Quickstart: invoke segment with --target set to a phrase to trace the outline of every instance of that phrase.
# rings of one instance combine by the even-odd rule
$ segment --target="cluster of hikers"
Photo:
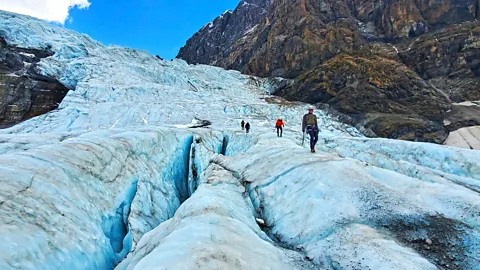
[[[303,116],[302,127],[303,136],[305,137],[305,134],[308,134],[310,138],[310,148],[312,153],[315,153],[315,146],[318,141],[318,135],[319,131],[317,117],[314,113],[314,108],[313,106],[308,109],[308,113]],[[281,119],[277,119],[275,126],[278,138],[283,136],[283,129],[285,126],[285,122]],[[251,127],[249,123],[242,120],[241,123],[242,131],[246,129],[246,133],[249,133]]]
[[[246,133],[249,133],[250,127],[250,123],[247,122],[246,124],[244,120],[242,120],[241,123],[242,131],[245,130],[246,130]]]

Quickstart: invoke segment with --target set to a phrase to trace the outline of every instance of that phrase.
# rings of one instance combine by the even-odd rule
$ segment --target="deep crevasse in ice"
[[[132,239],[157,226],[160,221],[170,219],[186,193],[185,182],[178,182],[179,177],[187,178],[189,168],[179,166],[189,154],[192,135],[186,132],[173,132],[169,130],[151,130],[138,131],[102,131],[89,133],[54,144],[35,148],[27,151],[0,155],[1,202],[0,209],[2,219],[0,248],[1,252],[0,268],[36,269],[41,262],[46,268],[57,269],[64,267],[71,269],[102,269],[111,268],[129,252],[133,243]]]
[[[49,48],[57,53],[41,62],[38,68],[47,76],[55,77],[72,89],[57,110],[0,132],[0,215],[4,217],[0,224],[0,268],[43,269],[111,269],[133,248],[132,252],[117,269],[163,269],[169,266],[175,269],[301,269],[322,267],[326,269],[427,269],[439,266],[460,269],[479,269],[480,183],[480,152],[433,145],[378,139],[364,139],[356,129],[340,123],[320,112],[321,139],[318,147],[322,152],[312,155],[300,146],[299,123],[307,105],[277,101],[266,94],[275,88],[274,82],[202,65],[191,66],[180,60],[162,61],[142,51],[102,45],[88,37],[29,17],[0,12],[0,33],[9,43],[24,47]],[[275,138],[273,126],[276,117],[286,119],[285,138]],[[213,122],[209,129],[189,129],[193,117]],[[246,136],[238,127],[242,118],[252,123],[252,133]],[[260,229],[254,218],[264,219],[268,226]]]
[[[202,183],[193,196],[180,207],[173,218],[158,227],[144,236],[134,252],[115,269],[259,269],[290,269],[294,267],[279,249],[272,245],[270,239],[258,226],[253,218],[254,207],[246,194],[245,188],[241,183],[232,173],[215,164],[210,166],[204,173]]]

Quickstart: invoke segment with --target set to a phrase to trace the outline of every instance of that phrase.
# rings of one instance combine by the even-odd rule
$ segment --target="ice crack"
[[[130,226],[128,222],[128,219],[132,202],[137,192],[137,188],[138,180],[134,180],[129,189],[126,191],[125,198],[120,204],[116,210],[114,215],[102,217],[102,228],[106,237],[110,240],[110,243],[115,254],[117,264],[120,261],[125,257],[127,253],[131,251],[132,247],[132,238],[130,230]]]

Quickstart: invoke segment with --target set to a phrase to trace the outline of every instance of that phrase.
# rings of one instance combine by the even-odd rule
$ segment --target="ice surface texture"
[[[289,262],[280,249],[272,245],[270,240],[267,236],[258,226],[253,218],[254,208],[246,193],[245,187],[231,173],[217,165],[211,165],[204,175],[203,182],[191,198],[186,201],[178,210],[173,218],[158,227],[144,236],[138,245],[136,251],[117,267],[117,269],[292,269],[294,265],[289,266]]]
[[[236,71],[226,71],[219,68],[201,65],[188,65],[183,60],[163,61],[143,51],[113,46],[106,47],[86,36],[27,17],[4,12],[0,12],[0,29],[8,42],[22,47],[47,48],[56,52],[53,56],[42,60],[37,68],[44,75],[56,78],[74,91],[70,91],[60,106],[60,110],[53,112],[16,126],[7,132],[38,132],[42,133],[63,132],[101,128],[105,129],[125,127],[169,125],[187,125],[195,117],[213,122],[213,127],[224,130],[233,127],[237,127],[242,118],[251,122],[253,132],[258,126],[267,125],[274,126],[270,123],[281,116],[288,124],[298,126],[302,116],[306,109],[306,105],[296,105],[269,104],[264,100],[271,87],[268,80],[242,75]],[[360,136],[359,132],[352,128],[338,123],[327,117],[322,117],[321,121],[326,134],[338,135],[342,134]]]
[[[218,157],[216,161],[248,183],[247,189],[259,215],[263,217],[269,227],[274,238],[293,249],[303,250],[321,266],[332,269],[435,269],[435,265],[461,269],[479,269],[480,233],[480,197],[478,191],[462,184],[458,179],[478,187],[480,152],[433,145],[380,139],[339,139],[337,152],[345,152],[352,156],[367,160],[371,163],[341,157],[332,150],[311,155],[288,139],[272,140],[271,135],[262,135],[257,143],[245,153],[232,157]],[[411,159],[401,156],[406,152],[415,156]],[[444,160],[447,155],[456,165],[450,164]],[[457,168],[458,164],[463,164],[463,168]],[[405,159],[401,163],[396,159]]]
[[[143,51],[103,45],[86,36],[28,17],[0,11],[0,33],[11,45],[51,50],[54,55],[41,61],[37,68],[43,75],[56,78],[71,89],[57,110],[29,120],[0,132],[0,269],[240,269],[433,269],[437,266],[456,269],[479,269],[480,239],[480,152],[427,144],[364,138],[355,128],[345,125],[317,110],[321,130],[318,154],[312,154],[301,146],[300,121],[307,104],[285,102],[268,96],[275,88],[275,82],[203,65],[188,65],[181,60],[163,61]],[[285,119],[284,138],[277,138],[273,130],[276,118]],[[252,124],[251,134],[246,135],[238,128],[242,118]],[[208,128],[191,128],[194,118],[212,122]],[[267,226],[259,228],[255,218],[263,219]]]
[[[166,130],[145,130],[120,132],[106,131],[92,132],[49,145],[43,145],[27,151],[9,153],[0,155],[0,213],[2,220],[0,227],[0,269],[18,268],[25,269],[37,269],[39,264],[48,269],[104,269],[111,268],[131,250],[134,238],[138,238],[145,232],[154,228],[161,222],[170,218],[187,194],[185,184],[176,180],[188,177],[188,169],[180,166],[190,150],[191,134]]]

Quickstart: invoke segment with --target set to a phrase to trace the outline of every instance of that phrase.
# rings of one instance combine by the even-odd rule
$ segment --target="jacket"
[[[276,127],[284,127],[285,126],[283,120],[277,120],[275,126]]]
[[[305,131],[307,127],[308,126],[312,126],[316,129],[314,130],[318,130],[318,127],[317,118],[315,114],[311,114],[309,113],[305,115],[304,114],[302,125],[302,132],[306,132]]]

